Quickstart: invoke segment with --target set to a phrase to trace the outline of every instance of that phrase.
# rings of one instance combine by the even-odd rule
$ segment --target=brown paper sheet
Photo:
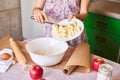
[[[55,65],[51,66],[48,67],[53,68],[64,70],[62,71],[66,73],[64,74],[69,74],[73,72],[73,71],[78,72],[90,72],[90,58],[89,47],[87,43],[80,43],[82,44],[78,45],[76,49],[75,49],[71,47],[68,47],[70,48],[66,51],[64,56],[61,62]],[[27,60],[26,65],[31,65],[35,64],[30,57],[29,53],[26,51],[25,46],[25,44],[28,42],[22,41],[17,41],[17,44],[22,52],[26,59]],[[0,40],[0,49],[7,48],[8,48],[12,49],[10,45],[9,40],[10,36],[6,36]],[[15,59],[16,61],[16,58]]]
[[[87,43],[83,43],[83,42],[79,44],[75,49],[70,58],[66,64],[63,70],[64,73],[66,74],[70,74],[72,71],[76,69],[80,72],[90,72],[90,56],[89,45]]]
[[[1,39],[0,40],[0,50],[2,50],[4,48],[10,48],[11,49],[9,41],[10,36],[8,35],[7,35]]]

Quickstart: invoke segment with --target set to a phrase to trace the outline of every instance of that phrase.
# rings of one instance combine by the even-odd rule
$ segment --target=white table
[[[92,70],[91,71],[90,73],[85,73],[73,72],[72,74],[68,75],[63,74],[62,70],[58,69],[49,68],[45,67],[43,67],[44,71],[43,77],[47,80],[96,80],[97,76],[97,72],[96,72]],[[29,75],[29,71],[24,71],[21,65],[17,63],[16,64],[11,66],[7,72],[3,74],[4,73],[0,73],[0,80],[32,80]],[[113,80],[120,80],[120,75],[119,77],[120,73],[120,64],[118,64],[116,63],[105,59],[105,62],[108,63],[113,66]]]

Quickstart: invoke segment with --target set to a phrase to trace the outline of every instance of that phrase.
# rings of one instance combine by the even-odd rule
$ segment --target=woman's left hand
[[[72,14],[72,15],[69,16],[68,21],[70,21],[74,18],[76,18],[76,16]]]
[[[80,20],[84,21],[87,17],[88,13],[82,13],[78,14],[74,14],[70,15],[68,19],[69,21],[73,19],[74,18],[80,19]]]

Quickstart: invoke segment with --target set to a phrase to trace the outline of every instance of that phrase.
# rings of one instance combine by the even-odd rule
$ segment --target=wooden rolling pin
[[[13,51],[18,62],[18,63],[22,65],[25,70],[27,66],[26,63],[27,61],[25,57],[21,51],[15,40],[12,38],[10,38],[9,41],[10,41],[10,45]]]

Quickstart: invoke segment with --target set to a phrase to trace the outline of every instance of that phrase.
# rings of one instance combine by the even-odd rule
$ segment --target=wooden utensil
[[[9,39],[11,48],[12,48],[16,58],[18,62],[18,63],[22,65],[25,70],[27,61],[25,57],[21,51],[15,40],[12,38]]]

